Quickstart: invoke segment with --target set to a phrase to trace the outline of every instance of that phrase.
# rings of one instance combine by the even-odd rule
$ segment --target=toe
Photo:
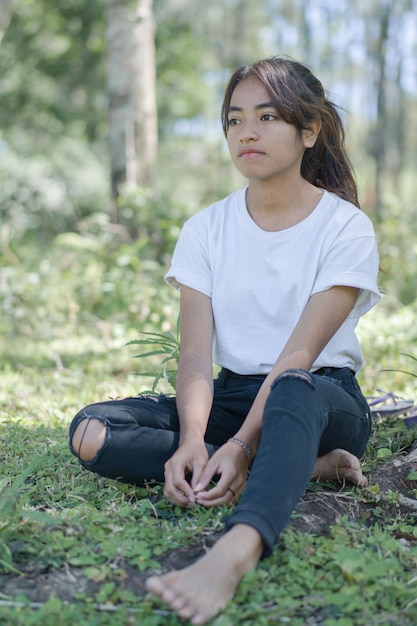
[[[368,481],[366,477],[362,475],[361,475],[360,479],[358,483],[358,486],[362,488],[366,487],[368,483]]]
[[[348,480],[359,487],[364,488],[367,484],[367,478],[363,475],[361,471],[357,471],[353,472],[347,473],[345,475]]]
[[[146,586],[147,591],[159,596],[163,595],[164,587],[159,577],[155,576],[148,578],[145,583],[145,588]]]
[[[192,623],[194,623],[193,621],[195,617],[195,609],[189,606],[184,606],[183,608],[177,611],[177,613],[181,618],[186,619],[191,621],[192,619]]]
[[[170,588],[165,588],[162,593],[161,596],[164,601],[172,606],[173,606],[173,603],[179,599],[179,596]]]
[[[186,603],[186,599],[181,596],[176,596],[178,597],[173,598],[170,604],[173,609],[179,613],[179,612],[185,608]]]

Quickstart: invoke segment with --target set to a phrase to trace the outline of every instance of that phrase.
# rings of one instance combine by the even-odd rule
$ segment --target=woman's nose
[[[256,139],[258,136],[258,132],[255,126],[255,123],[251,122],[245,122],[242,126],[240,136],[240,141],[243,142],[250,141]]]

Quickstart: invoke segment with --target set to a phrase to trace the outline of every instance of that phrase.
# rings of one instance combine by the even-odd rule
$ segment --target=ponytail
[[[316,186],[334,193],[360,207],[357,187],[353,173],[353,169],[345,148],[345,133],[340,116],[334,104],[325,97],[321,113],[321,128],[314,146],[305,150],[301,168],[301,174],[307,181]]]

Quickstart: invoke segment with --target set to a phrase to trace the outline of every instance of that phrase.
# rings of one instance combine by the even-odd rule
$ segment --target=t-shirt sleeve
[[[184,225],[182,229],[173,254],[170,268],[165,276],[168,283],[178,289],[182,284],[198,291],[210,297],[212,294],[212,274],[209,259],[209,252],[207,242],[207,234],[200,218],[198,224],[196,219],[191,218]]]
[[[359,288],[360,290],[355,306],[349,317],[359,317],[371,309],[381,298],[377,283],[379,267],[379,258],[375,234],[369,218],[362,214],[360,218],[347,226],[330,248],[325,257],[317,276],[312,293],[316,293],[327,290],[334,286],[350,286]]]

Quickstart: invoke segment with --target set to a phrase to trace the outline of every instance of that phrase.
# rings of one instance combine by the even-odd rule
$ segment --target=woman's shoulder
[[[372,221],[368,215],[361,209],[352,203],[329,191],[325,191],[325,209],[326,207],[325,218],[329,225],[332,224],[338,223],[340,227],[350,227],[359,228],[370,235],[374,235],[374,229]]]

